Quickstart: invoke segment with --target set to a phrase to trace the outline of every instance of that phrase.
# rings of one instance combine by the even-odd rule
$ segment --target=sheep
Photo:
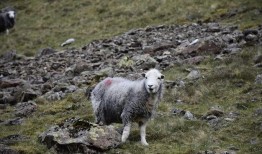
[[[131,126],[132,122],[138,123],[140,130],[141,143],[146,146],[149,145],[146,140],[146,127],[147,123],[155,113],[159,103],[161,100],[163,95],[164,81],[164,76],[156,69],[152,69],[147,72],[143,74],[144,79],[133,81],[119,77],[111,78],[109,77],[103,80],[95,86],[91,93],[91,101],[97,124],[102,124],[108,125],[112,123],[123,123],[124,128],[123,129],[121,140],[123,144],[127,139],[130,133]]]
[[[7,7],[1,10],[0,11],[0,33],[3,32],[7,32],[5,33],[9,34],[9,29],[13,28],[15,23],[15,15],[16,13],[14,9],[10,7]]]

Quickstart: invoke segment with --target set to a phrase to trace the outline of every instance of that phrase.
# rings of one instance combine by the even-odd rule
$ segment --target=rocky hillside
[[[93,121],[91,108],[89,103],[86,99],[95,84],[106,76],[121,76],[136,80],[144,70],[155,67],[163,71],[167,77],[166,85],[167,93],[164,100],[166,104],[160,106],[158,121],[167,116],[164,122],[169,126],[160,126],[152,123],[153,130],[149,128],[149,141],[153,143],[150,147],[145,149],[136,144],[137,135],[126,145],[120,147],[124,151],[133,151],[132,146],[137,146],[145,150],[149,152],[158,146],[163,146],[172,142],[176,144],[182,141],[177,140],[161,143],[161,139],[169,137],[154,134],[156,130],[164,134],[170,133],[170,129],[175,130],[169,135],[184,131],[204,124],[203,128],[197,128],[197,134],[208,137],[205,131],[212,132],[212,136],[216,141],[208,146],[200,146],[190,150],[184,146],[191,142],[183,143],[174,149],[164,150],[169,153],[177,152],[194,153],[203,151],[209,153],[222,152],[234,153],[239,152],[261,152],[261,121],[261,108],[252,108],[261,105],[261,86],[262,82],[261,67],[262,60],[261,55],[262,31],[261,27],[240,31],[237,26],[224,27],[217,23],[195,23],[187,25],[162,25],[131,30],[121,35],[108,39],[94,41],[78,49],[74,48],[62,51],[57,51],[51,48],[44,49],[32,58],[25,57],[10,51],[2,55],[0,60],[1,76],[0,84],[1,90],[0,95],[1,115],[1,136],[0,141],[2,151],[6,151],[31,153],[49,151],[42,144],[40,149],[33,147],[43,142],[54,151],[70,153],[69,148],[79,152],[102,151],[107,150],[113,147],[119,147],[119,135],[107,147],[99,142],[94,145],[93,141],[72,143],[72,136],[66,137],[64,130],[69,124],[61,124],[64,120],[73,118],[78,115],[87,120]],[[232,127],[243,117],[241,110],[250,110],[253,118],[258,117],[251,138],[247,143],[237,142],[232,145],[223,145],[223,139],[213,134]],[[246,95],[252,95],[252,102],[231,102],[229,98],[233,89],[241,87],[245,90],[242,94],[238,94],[240,98]],[[91,124],[81,120],[70,120],[75,131],[82,127],[89,130]],[[221,82],[226,86],[217,85],[217,92],[211,92],[213,87],[204,87],[208,89],[198,89],[193,86]],[[235,57],[240,57],[247,66],[251,65],[252,72],[244,70],[234,70],[230,65],[236,63],[242,69],[242,62]],[[51,140],[42,135],[57,135],[57,129],[61,129],[60,136],[69,141]],[[43,134],[39,133],[58,123],[58,128],[53,130],[52,127]],[[47,121],[37,122],[40,126],[33,126],[37,117]],[[190,127],[185,129],[181,123],[190,123]],[[256,147],[252,149],[240,146],[242,144]],[[205,102],[208,97],[212,97],[213,102]],[[221,90],[225,90],[224,96],[219,95]],[[222,99],[229,104],[218,103]],[[28,141],[27,148],[21,147]],[[210,142],[214,139],[208,138],[205,142]],[[240,129],[248,129],[242,125]],[[234,139],[234,131],[230,133]],[[202,109],[192,109],[198,106]],[[253,49],[258,51],[244,51]],[[181,73],[173,72],[181,70]],[[231,105],[236,106],[234,110]],[[102,143],[105,141],[98,139]]]
[[[206,55],[217,55],[216,59],[222,59],[226,55],[230,55],[238,53],[243,47],[248,46],[256,45],[261,43],[261,28],[241,31],[236,27],[222,27],[217,23],[209,23],[197,24],[195,23],[190,25],[174,26],[168,26],[164,25],[131,30],[121,35],[110,39],[94,41],[80,49],[71,49],[58,52],[51,48],[44,49],[33,58],[29,58],[19,55],[14,52],[8,52],[3,55],[0,60],[1,76],[1,104],[15,104],[32,100],[39,96],[43,97],[49,101],[61,100],[69,93],[80,90],[84,90],[88,85],[90,88],[98,81],[107,76],[130,76],[155,67],[161,70],[165,70],[175,65],[192,64],[198,64],[205,60]],[[258,65],[260,65],[260,59],[258,58]]]

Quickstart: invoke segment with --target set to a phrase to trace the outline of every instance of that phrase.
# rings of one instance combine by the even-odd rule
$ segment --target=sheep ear
[[[140,74],[144,77],[147,75],[144,73]]]
[[[161,75],[161,79],[164,79],[165,76],[163,75]]]

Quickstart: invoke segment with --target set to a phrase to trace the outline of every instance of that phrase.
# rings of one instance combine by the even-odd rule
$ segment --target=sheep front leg
[[[122,141],[123,143],[126,142],[127,139],[130,133],[131,126],[131,122],[130,122],[128,123],[127,123],[124,127],[122,135]]]
[[[146,123],[141,123],[139,124],[140,130],[141,141],[142,145],[147,146],[149,145],[146,140]]]

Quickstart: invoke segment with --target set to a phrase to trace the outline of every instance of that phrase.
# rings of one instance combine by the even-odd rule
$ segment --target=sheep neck
[[[157,102],[157,95],[155,95],[149,94],[148,101],[147,99],[146,106],[147,110],[150,111],[154,110],[156,102]]]

